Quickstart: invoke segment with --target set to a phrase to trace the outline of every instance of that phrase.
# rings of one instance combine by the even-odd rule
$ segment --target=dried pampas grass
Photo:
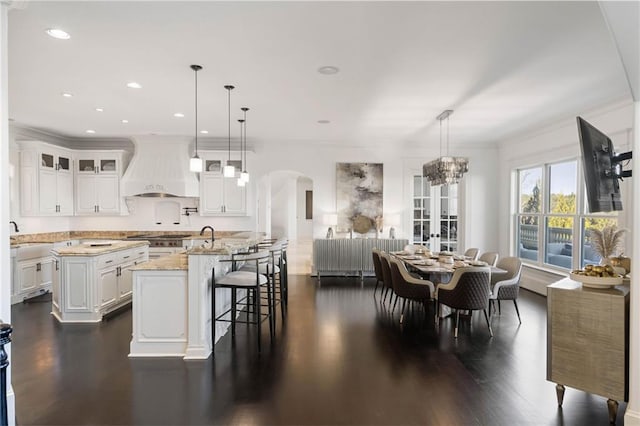
[[[602,231],[595,229],[590,229],[589,232],[590,239],[593,249],[604,259],[605,259],[617,254],[618,250],[623,246],[623,235],[626,229],[618,229],[614,226],[603,227]]]

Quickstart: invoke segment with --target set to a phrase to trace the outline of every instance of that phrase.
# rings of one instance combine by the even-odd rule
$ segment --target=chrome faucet
[[[204,233],[206,229],[210,229],[211,231],[211,243],[212,247],[215,240],[215,233],[214,228],[211,228],[213,227],[206,225],[208,226],[205,226],[201,229],[200,234],[201,236],[205,234]]]
[[[19,231],[18,227],[15,221],[10,221],[9,223],[13,225],[14,227],[15,233],[18,233]]]

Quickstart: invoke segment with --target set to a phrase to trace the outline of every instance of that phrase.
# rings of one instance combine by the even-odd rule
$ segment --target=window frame
[[[586,206],[586,187],[584,183],[582,165],[578,156],[555,161],[525,166],[514,169],[516,187],[514,192],[516,201],[513,217],[514,229],[513,238],[514,256],[519,257],[525,264],[542,268],[556,269],[564,272],[575,269],[582,268],[588,259],[583,259],[583,252],[586,238],[585,233],[585,224],[588,219],[614,219],[619,226],[621,217],[617,212],[605,213],[588,213]],[[571,214],[565,213],[550,213],[551,166],[570,162],[576,162],[575,212]],[[572,234],[571,241],[571,261],[570,268],[547,262],[547,256],[548,220],[552,217],[563,217],[572,218],[573,222],[571,229]],[[521,204],[521,173],[525,171],[542,168],[542,175],[540,179],[540,200],[539,213],[523,212]],[[520,220],[524,216],[537,217],[537,260],[523,257],[520,245],[521,241]]]

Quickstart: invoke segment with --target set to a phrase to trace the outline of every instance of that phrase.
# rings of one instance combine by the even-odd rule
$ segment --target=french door
[[[414,176],[413,185],[413,243],[426,245],[433,251],[457,251],[458,247],[458,184],[432,186],[424,176]]]

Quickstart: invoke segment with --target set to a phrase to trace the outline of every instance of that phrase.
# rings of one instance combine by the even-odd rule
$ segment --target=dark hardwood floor
[[[397,314],[392,319],[373,296],[373,282],[366,279],[363,289],[356,278],[323,278],[321,288],[315,279],[305,276],[291,276],[288,320],[284,328],[280,322],[274,346],[266,345],[262,356],[256,355],[254,334],[240,326],[234,343],[227,334],[216,347],[214,359],[186,362],[181,359],[128,359],[132,313],[127,310],[98,325],[59,325],[51,315],[47,295],[33,303],[13,305],[12,381],[16,395],[17,422],[22,425],[105,424],[168,425],[198,424],[287,425],[411,425],[608,425],[606,399],[567,388],[563,409],[557,408],[554,384],[546,382],[546,298],[522,290],[519,302],[523,323],[519,326],[512,303],[503,303],[502,314],[491,319],[495,337],[490,338],[481,313],[462,320],[458,339],[453,339],[452,318],[442,320],[436,331],[431,312],[426,318],[418,308],[401,328]],[[626,404],[620,404],[618,424],[622,424]],[[269,342],[266,331],[262,342]]]

